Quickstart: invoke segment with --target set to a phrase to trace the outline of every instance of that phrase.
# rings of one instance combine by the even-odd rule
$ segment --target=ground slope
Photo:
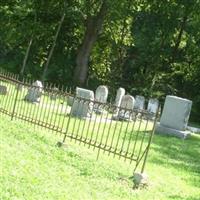
[[[97,152],[76,143],[68,141],[68,148],[59,148],[55,145],[57,141],[61,140],[61,137],[54,134],[47,130],[34,129],[34,127],[19,121],[10,121],[9,117],[0,116],[0,199],[5,200],[41,200],[58,200],[78,199],[85,200],[96,199],[103,200],[107,199],[112,200],[119,199],[162,200],[169,199],[200,200],[200,136],[194,135],[186,141],[171,137],[155,135],[148,160],[146,170],[150,179],[150,184],[148,188],[144,189],[132,189],[133,184],[131,179],[132,171],[134,166],[110,156],[100,154],[100,159],[96,161]]]

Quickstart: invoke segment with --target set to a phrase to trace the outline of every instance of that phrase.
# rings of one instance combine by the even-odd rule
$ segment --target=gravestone
[[[102,85],[101,85],[96,89],[95,94],[95,101],[99,102],[100,103],[96,103],[94,106],[95,108],[95,112],[99,114],[101,114],[103,111],[103,105],[101,105],[107,103],[108,93],[108,88],[106,86]]]
[[[59,89],[57,87],[53,87],[51,91],[50,98],[52,100],[56,100],[58,92],[59,92]]]
[[[25,100],[33,103],[39,103],[40,101],[41,96],[43,91],[43,87],[42,82],[37,80],[38,81],[35,81],[32,85],[32,87],[28,89],[28,92],[26,96],[25,95]]]
[[[145,107],[145,100],[144,96],[141,96],[137,95],[135,99],[134,109],[135,108],[136,109],[143,110]]]
[[[157,113],[159,106],[159,101],[156,99],[151,99],[153,98],[149,99],[147,109],[148,113],[149,111],[148,118],[150,119],[154,119],[155,118],[155,114]]]
[[[0,85],[0,95],[6,95],[7,93],[7,87],[2,85]]]
[[[165,102],[163,110],[160,121],[160,123],[158,123],[156,127],[156,131],[159,133],[168,134],[183,138],[186,138],[189,134],[190,136],[190,131],[187,131],[186,129],[189,118],[192,105],[192,101],[178,97],[174,96],[170,96],[168,95],[165,100]]]
[[[118,120],[118,116],[119,108],[121,104],[122,98],[125,94],[125,89],[123,88],[119,88],[117,91],[116,97],[115,100],[115,104],[114,104],[116,108],[114,108],[114,113],[112,117],[114,120]]]
[[[74,99],[76,97],[71,96],[67,96],[67,104],[68,106],[72,106],[73,105]]]
[[[91,116],[92,112],[94,103],[90,101],[94,101],[94,93],[93,91],[77,87],[76,90],[76,98],[74,100],[71,110],[71,114],[72,116],[76,116],[82,118],[92,117]]]
[[[124,88],[120,88],[117,90],[117,94],[115,100],[115,106],[119,107],[121,104],[122,98],[125,94],[125,89]]]
[[[122,99],[120,107],[118,114],[118,118],[122,120],[130,120],[131,118],[132,112],[134,107],[135,101],[134,97],[133,97],[130,95],[124,95],[122,98]]]

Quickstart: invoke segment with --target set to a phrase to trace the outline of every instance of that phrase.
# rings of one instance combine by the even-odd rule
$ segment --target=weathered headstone
[[[30,87],[26,96],[25,95],[25,100],[26,100],[33,103],[39,103],[40,101],[41,96],[43,91],[43,87],[42,82],[37,80],[38,81],[36,81],[33,83],[31,89]]]
[[[190,133],[189,131],[186,131],[187,125],[189,118],[192,105],[192,101],[178,97],[174,96],[167,96],[165,100],[165,102],[162,114],[160,121],[161,122],[157,124],[156,131],[160,133],[174,135],[183,138],[187,137]]]
[[[7,93],[7,87],[3,85],[0,85],[0,95],[6,95]]]
[[[77,87],[76,90],[76,98],[74,100],[71,110],[71,115],[83,118],[91,117],[92,112],[94,103],[90,101],[94,101],[94,93],[93,91]]]
[[[115,100],[115,106],[119,107],[121,104],[122,98],[125,94],[125,89],[124,88],[120,88],[117,90],[117,94]]]
[[[125,89],[123,88],[119,88],[117,91],[117,92],[114,105],[115,105],[114,112],[114,114],[112,118],[114,119],[118,119],[118,116],[119,108],[121,104],[122,98],[125,94]]]
[[[145,100],[144,96],[141,96],[137,95],[135,99],[134,109],[135,108],[136,109],[143,110],[145,107]]]
[[[148,113],[149,111],[148,118],[150,119],[154,119],[154,117],[158,110],[159,106],[159,101],[156,99],[151,99],[153,98],[149,99],[147,109]]]
[[[59,92],[59,89],[57,87],[53,87],[50,95],[50,99],[52,100],[56,100],[58,92]]]
[[[134,97],[133,97],[130,95],[124,95],[122,98],[122,99],[119,112],[118,113],[118,118],[124,120],[130,120],[131,118],[132,111],[134,107],[135,101]]]
[[[74,101],[75,97],[71,96],[67,96],[67,104],[68,106],[72,106]]]
[[[103,112],[103,105],[101,105],[107,102],[108,94],[108,88],[106,86],[102,85],[101,85],[96,89],[95,94],[95,101],[100,103],[96,103],[94,106],[95,108],[95,112],[100,114],[101,113]]]

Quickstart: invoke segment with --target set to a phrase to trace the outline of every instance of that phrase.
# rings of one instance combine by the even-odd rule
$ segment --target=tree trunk
[[[183,32],[185,28],[188,17],[189,14],[187,8],[186,10],[182,20],[179,32],[175,45],[173,49],[171,61],[171,63],[173,63],[177,55],[179,46],[182,38]]]
[[[56,34],[54,37],[53,45],[52,46],[49,54],[47,60],[46,64],[45,64],[42,76],[42,82],[44,82],[46,77],[46,75],[50,61],[53,54],[53,53],[56,43],[58,36],[59,33],[63,22],[65,17],[65,13],[64,13],[61,18],[59,25],[57,29]]]
[[[30,49],[32,45],[33,38],[31,38],[29,42],[28,49],[27,47],[26,53],[24,58],[22,67],[20,71],[20,80],[21,80],[24,74],[24,72],[28,58],[30,50]]]
[[[75,84],[79,86],[83,86],[85,83],[87,78],[88,70],[88,63],[90,54],[95,42],[97,39],[98,35],[100,32],[101,31],[104,20],[107,10],[107,8],[106,1],[104,1],[101,6],[100,10],[97,15],[93,17],[89,16],[87,19],[86,29],[83,41],[80,47],[79,47],[76,59],[76,67],[75,67],[73,80]]]

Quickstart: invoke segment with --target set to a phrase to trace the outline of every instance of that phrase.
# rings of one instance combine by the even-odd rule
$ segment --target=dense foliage
[[[149,97],[157,97],[162,100],[168,94],[173,94],[193,100],[193,112],[192,116],[196,121],[200,121],[200,34],[200,0],[169,0],[165,1],[153,0],[121,0],[117,1],[105,0],[92,0],[86,1],[80,0],[58,1],[52,0],[48,1],[40,0],[8,0],[0,2],[0,66],[16,73],[21,71],[25,56],[27,56],[27,60],[25,63],[24,75],[37,79],[41,79],[44,72],[46,80],[71,86],[80,85],[94,89],[100,84],[105,84],[109,86],[112,96],[118,86],[125,87],[128,92],[134,95],[139,94]],[[63,23],[61,23],[61,17],[65,15]],[[27,50],[31,40],[30,51]],[[58,38],[54,37],[58,31]],[[51,48],[55,42],[55,49]],[[61,24],[61,28],[58,30],[59,24]],[[52,50],[52,56],[49,55]]]

